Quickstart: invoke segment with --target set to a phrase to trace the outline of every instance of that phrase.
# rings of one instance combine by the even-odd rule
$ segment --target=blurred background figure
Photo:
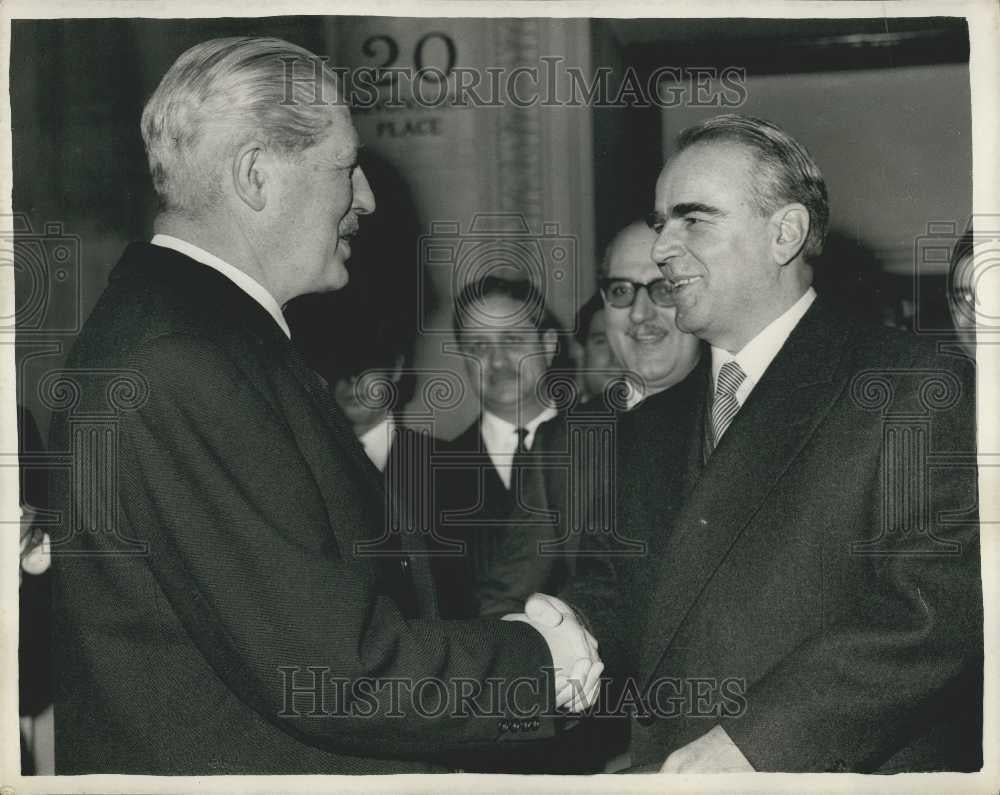
[[[622,376],[622,368],[609,344],[606,329],[606,313],[603,299],[600,292],[595,292],[580,308],[577,313],[574,340],[578,365],[578,382],[582,403],[590,403],[595,400],[600,400],[610,384]]]
[[[50,561],[48,537],[35,523],[36,516],[47,504],[47,483],[45,471],[31,462],[32,457],[45,452],[35,419],[29,410],[18,405],[17,416],[19,447],[19,482],[21,513],[20,542],[21,564],[19,611],[19,700],[22,774],[50,774],[54,773],[52,695],[50,677],[51,578],[48,572]]]
[[[366,453],[378,469],[384,472],[397,435],[402,429],[394,414],[412,398],[414,383],[412,370],[404,374],[404,365],[409,359],[404,353],[395,351],[383,341],[383,350],[372,350],[362,343],[361,348],[369,348],[363,357],[358,358],[357,349],[343,351],[341,367],[335,372],[331,387],[335,400],[350,422]]]
[[[468,618],[478,614],[474,587],[493,563],[504,525],[518,505],[528,481],[518,475],[524,455],[536,448],[537,428],[558,413],[547,402],[539,384],[554,363],[558,351],[559,325],[540,292],[528,281],[490,275],[467,285],[455,301],[453,320],[456,341],[463,356],[470,389],[480,402],[480,416],[452,441],[438,443],[436,448],[456,466],[438,469],[437,525],[444,536],[468,544],[466,557],[439,561],[443,617]],[[445,525],[443,520],[448,513],[455,517]]]
[[[974,230],[969,229],[956,244],[951,256],[948,280],[948,308],[960,343],[963,349],[972,360],[976,359],[976,336],[977,314],[976,298],[977,280],[983,273],[976,273],[976,258]]]

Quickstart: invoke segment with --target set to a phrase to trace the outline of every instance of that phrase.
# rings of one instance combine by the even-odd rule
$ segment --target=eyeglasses
[[[661,277],[644,283],[618,277],[605,277],[600,280],[600,289],[605,301],[609,306],[617,308],[628,308],[634,304],[640,288],[644,288],[651,301],[656,305],[662,307],[672,307],[676,305],[674,289],[666,279]]]

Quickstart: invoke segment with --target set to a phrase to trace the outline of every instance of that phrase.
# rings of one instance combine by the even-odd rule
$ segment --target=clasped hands
[[[572,608],[560,599],[546,594],[535,593],[525,603],[524,612],[504,615],[502,620],[526,622],[540,633],[547,643],[552,657],[555,675],[556,706],[578,714],[593,705],[596,700],[604,665],[597,653],[598,643],[582,625]]]

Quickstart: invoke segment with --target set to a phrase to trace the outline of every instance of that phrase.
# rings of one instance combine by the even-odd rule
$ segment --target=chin
[[[350,279],[349,272],[346,267],[346,263],[338,257],[334,261],[328,269],[329,277],[327,281],[327,289],[328,291],[341,289],[347,285]]]

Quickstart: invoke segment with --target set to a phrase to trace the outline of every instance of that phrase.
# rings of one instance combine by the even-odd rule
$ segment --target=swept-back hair
[[[173,63],[146,104],[141,119],[141,130],[155,191],[164,210],[191,216],[211,205],[220,194],[219,171],[224,155],[251,135],[259,135],[269,147],[292,156],[322,140],[336,116],[330,111],[338,96],[337,76],[312,52],[281,39],[264,37],[234,37],[209,40],[189,48]],[[321,84],[302,77],[315,74],[320,68]]]
[[[738,114],[724,114],[682,131],[676,141],[678,153],[696,144],[722,141],[740,144],[752,150],[755,156],[755,172],[750,187],[753,204],[762,215],[767,216],[785,204],[796,202],[805,206],[809,214],[810,224],[802,254],[808,259],[816,258],[822,251],[829,224],[829,206],[826,185],[820,169],[806,148],[775,124],[754,117]]]

